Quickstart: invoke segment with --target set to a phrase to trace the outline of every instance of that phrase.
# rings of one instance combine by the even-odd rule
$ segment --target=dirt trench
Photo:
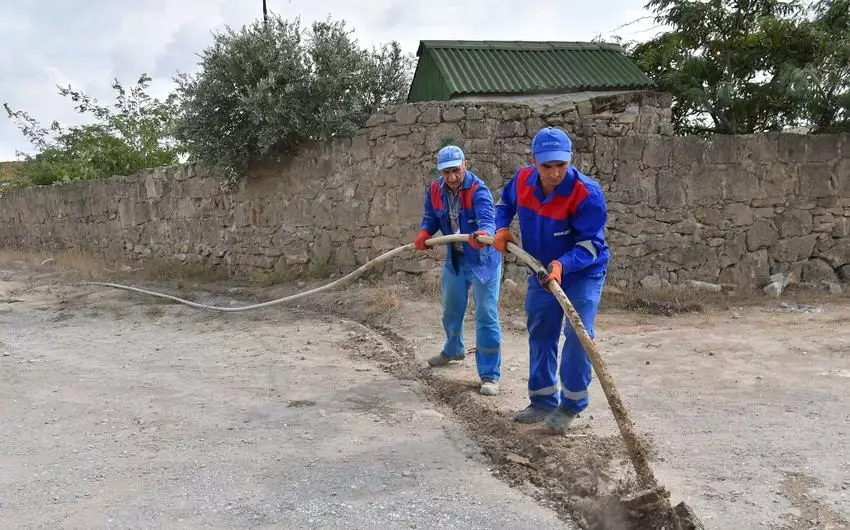
[[[818,456],[820,451],[843,446],[840,419],[845,416],[835,382],[843,378],[848,335],[832,326],[848,313],[845,301],[826,302],[825,313],[802,311],[824,302],[799,293],[777,302],[755,301],[750,305],[669,320],[633,315],[604,316],[606,326],[617,326],[597,341],[616,373],[617,383],[631,411],[660,483],[686,501],[707,528],[729,528],[730,523],[781,530],[850,530],[840,499],[850,484],[835,471],[850,465],[840,451]],[[513,423],[509,409],[525,400],[507,380],[504,395],[497,400],[480,397],[471,363],[454,371],[433,370],[425,366],[422,345],[433,352],[439,305],[415,300],[417,292],[402,288],[397,293],[402,302],[395,305],[385,301],[393,291],[379,290],[381,297],[360,289],[304,300],[303,308],[352,320],[362,325],[364,334],[339,346],[370,360],[397,377],[418,379],[431,399],[448,407],[492,462],[495,475],[514,487],[533,485],[536,499],[587,530],[651,530],[674,528],[667,514],[635,512],[628,500],[638,486],[623,443],[601,396],[566,435],[552,436],[539,427]],[[523,348],[521,310],[503,314],[503,329],[510,352]],[[793,401],[795,384],[810,377],[824,378],[804,405]],[[788,472],[819,478],[796,495],[781,484]],[[800,428],[819,435],[818,443],[800,443],[780,421],[795,418]],[[517,355],[507,354],[505,363],[517,362]],[[642,389],[665,389],[657,396]]]
[[[493,473],[515,488],[531,483],[535,488],[532,494],[538,502],[553,509],[565,520],[576,523],[586,530],[670,530],[676,528],[671,514],[629,500],[637,493],[637,483],[622,440],[619,436],[599,436],[587,425],[572,429],[567,435],[553,436],[542,429],[518,424],[491,403],[478,396],[478,386],[443,377],[418,363],[408,341],[389,326],[380,324],[375,320],[387,319],[358,307],[358,303],[317,297],[300,304],[306,311],[327,314],[332,306],[331,314],[359,323],[363,332],[339,345],[356,357],[367,359],[395,377],[420,380],[429,398],[448,407],[493,464]],[[651,450],[651,444],[644,440],[644,446]],[[631,509],[640,504],[640,510]]]

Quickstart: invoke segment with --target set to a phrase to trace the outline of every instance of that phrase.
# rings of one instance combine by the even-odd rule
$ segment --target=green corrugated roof
[[[417,54],[419,60],[409,94],[408,101],[447,100],[456,95],[483,94],[524,94],[561,93],[591,90],[606,90],[654,88],[655,84],[624,54],[622,48],[614,44],[582,42],[488,41],[427,41],[421,41]]]

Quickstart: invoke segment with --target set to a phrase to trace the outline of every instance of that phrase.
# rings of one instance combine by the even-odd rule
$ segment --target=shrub
[[[93,98],[69,86],[59,88],[60,95],[70,98],[75,104],[75,110],[82,115],[91,114],[93,123],[66,128],[54,121],[47,129],[25,111],[11,109],[8,104],[4,104],[8,117],[16,122],[22,134],[29,139],[38,152],[34,155],[17,153],[25,159],[17,174],[17,182],[33,185],[44,185],[60,182],[131,174],[143,169],[177,163],[181,153],[171,134],[177,107],[174,93],[163,101],[146,94],[151,80],[150,75],[142,74],[134,86],[127,91],[116,78],[111,86],[116,93],[116,100],[112,107],[101,105]]]
[[[402,54],[399,44],[394,41],[378,49],[362,49],[342,22],[314,22],[309,30],[302,29],[299,18],[291,22],[271,15],[266,22],[258,21],[237,31],[228,28],[214,35],[214,43],[202,53],[199,72],[195,75],[178,74],[177,79],[181,111],[176,134],[186,147],[192,159],[222,169],[233,179],[241,176],[251,162],[273,156],[294,154],[304,142],[325,140],[353,134],[377,109],[405,100],[412,68],[412,58]]]

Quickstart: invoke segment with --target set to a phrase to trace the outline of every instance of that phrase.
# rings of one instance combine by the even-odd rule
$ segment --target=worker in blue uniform
[[[505,254],[507,242],[514,240],[509,226],[518,215],[522,248],[547,267],[547,275],[530,275],[525,305],[529,338],[530,360],[528,388],[530,405],[515,415],[515,421],[526,423],[543,421],[546,427],[558,431],[566,429],[580,412],[588,406],[588,387],[592,377],[592,367],[586,352],[556,299],[549,289],[550,282],[558,282],[573,305],[591,337],[595,338],[594,323],[607,273],[610,251],[605,239],[608,208],[600,184],[581,173],[572,163],[572,141],[563,130],[547,127],[537,132],[532,142],[533,164],[519,169],[502,191],[496,209],[496,233],[493,246]],[[558,362],[558,343],[562,329],[565,337],[560,366]]]
[[[441,175],[432,181],[425,193],[424,211],[419,230],[414,242],[417,249],[428,250],[425,242],[439,230],[443,235],[470,234],[466,241],[447,246],[445,261],[441,276],[443,307],[442,322],[446,337],[442,351],[427,362],[433,367],[442,366],[465,358],[463,335],[463,325],[468,303],[468,292],[472,289],[475,306],[476,340],[475,356],[477,369],[481,381],[480,394],[493,396],[498,394],[501,364],[501,328],[498,309],[498,302],[502,269],[502,256],[490,246],[480,243],[476,238],[480,235],[495,236],[495,213],[493,195],[484,181],[468,170],[464,153],[458,146],[449,145],[437,152],[437,168]]]

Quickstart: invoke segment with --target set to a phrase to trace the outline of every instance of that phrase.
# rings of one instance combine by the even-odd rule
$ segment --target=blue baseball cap
[[[546,127],[540,130],[534,137],[532,143],[532,151],[536,161],[542,164],[554,161],[565,162],[569,162],[572,157],[572,142],[565,132],[557,128]]]
[[[465,155],[461,148],[453,145],[449,145],[440,149],[437,154],[437,169],[441,171],[446,168],[459,167],[465,159]]]

